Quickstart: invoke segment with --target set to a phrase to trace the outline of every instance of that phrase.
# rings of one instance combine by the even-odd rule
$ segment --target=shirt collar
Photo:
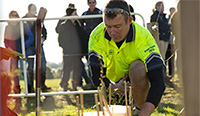
[[[132,41],[135,40],[135,27],[133,23],[132,24],[131,22],[130,27],[127,38],[126,43],[127,41],[127,43]],[[105,30],[104,37],[110,41],[112,39],[109,35],[105,27]]]

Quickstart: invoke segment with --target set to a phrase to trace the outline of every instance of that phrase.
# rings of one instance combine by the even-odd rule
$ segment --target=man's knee
[[[133,62],[130,67],[129,72],[129,76],[132,83],[139,84],[143,82],[145,80],[147,80],[147,76],[146,69],[144,64],[141,60],[137,60]]]

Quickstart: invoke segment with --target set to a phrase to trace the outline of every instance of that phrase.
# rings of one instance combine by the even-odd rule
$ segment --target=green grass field
[[[70,95],[67,97],[63,95],[53,95],[55,96],[41,97],[41,116],[77,116],[77,109],[75,95]],[[178,116],[180,112],[183,107],[183,105],[182,96],[176,91],[178,90],[168,86],[167,87],[163,96],[161,102],[158,107],[151,116]],[[32,98],[26,99],[28,98],[22,98],[21,103],[22,101],[21,108],[22,109],[26,108],[28,110],[24,110],[24,114],[21,113],[18,115],[23,116],[34,116],[36,115],[36,111],[35,98],[30,99]],[[96,111],[96,109],[94,106],[94,96],[92,95],[84,95],[84,112]],[[60,79],[47,79],[46,83],[47,85],[48,86],[52,88],[51,92],[62,91],[62,89],[59,89],[59,85]],[[182,87],[180,86],[180,82],[176,77],[172,79],[173,83],[179,87]],[[24,82],[20,81],[22,92],[21,90],[21,94],[25,92],[24,86]],[[183,114],[179,115],[181,116],[185,115]]]

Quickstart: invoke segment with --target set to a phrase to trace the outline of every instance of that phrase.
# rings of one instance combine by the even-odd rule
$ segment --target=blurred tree
[[[51,70],[51,67],[48,67],[47,65],[46,74],[47,79],[53,79],[54,78],[53,74]]]

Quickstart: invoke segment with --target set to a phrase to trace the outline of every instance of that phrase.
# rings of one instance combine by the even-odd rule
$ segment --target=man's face
[[[96,1],[94,0],[89,0],[88,4],[90,9],[93,9],[91,10],[95,9],[96,5]]]
[[[123,15],[122,14],[118,14],[114,19],[109,19],[111,18],[104,17],[104,21],[107,31],[109,35],[115,42],[119,42],[125,39],[126,38],[129,31],[129,28],[131,27],[129,27],[132,20],[130,16],[126,22],[125,19]]]
[[[164,3],[160,4],[159,9],[162,11],[160,12],[164,12],[164,4],[162,4]]]
[[[32,5],[30,9],[30,14],[33,16],[35,16],[37,12],[36,11],[36,6],[34,5]]]

